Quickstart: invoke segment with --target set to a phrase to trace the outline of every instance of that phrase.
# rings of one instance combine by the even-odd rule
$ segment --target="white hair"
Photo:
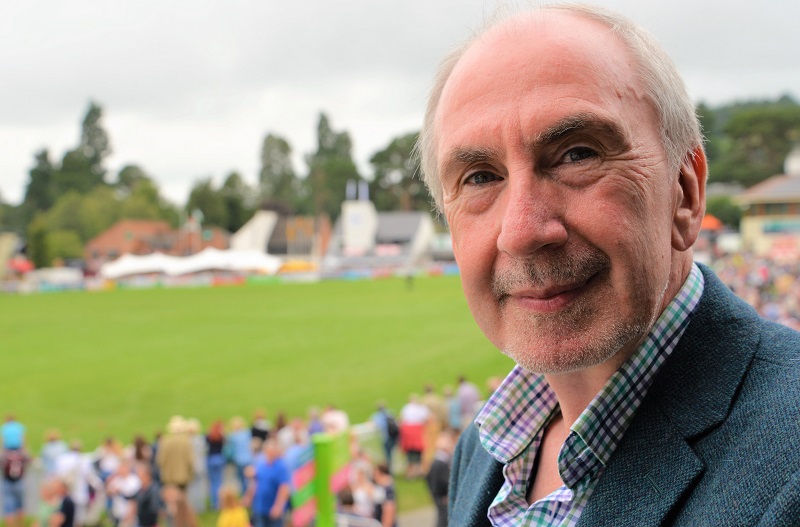
[[[654,36],[625,16],[600,7],[581,4],[554,4],[535,9],[564,11],[605,25],[619,37],[636,61],[635,71],[642,83],[646,97],[656,111],[662,143],[671,167],[677,168],[704,143],[695,107],[688,94],[685,84],[676,67]],[[439,211],[443,210],[443,193],[436,154],[435,120],[439,102],[445,86],[460,59],[474,42],[490,30],[505,22],[513,22],[516,16],[508,16],[504,18],[490,21],[482,30],[456,49],[442,61],[435,77],[416,150],[420,160],[423,178]]]

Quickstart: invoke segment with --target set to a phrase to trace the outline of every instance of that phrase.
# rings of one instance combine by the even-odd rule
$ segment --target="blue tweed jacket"
[[[769,526],[800,527],[800,333],[761,319],[753,309],[729,291],[709,269],[701,266],[705,279],[705,292],[688,328],[657,378],[601,477],[579,521],[578,526]],[[450,527],[490,526],[485,514],[503,482],[502,467],[481,447],[475,426],[463,434],[454,455],[450,488]]]

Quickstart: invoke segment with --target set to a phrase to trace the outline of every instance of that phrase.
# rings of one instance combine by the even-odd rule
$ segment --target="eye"
[[[467,185],[484,185],[492,182],[501,180],[502,178],[496,174],[488,171],[478,171],[468,176],[463,182]]]
[[[586,147],[575,147],[568,150],[564,156],[563,155],[562,161],[568,163],[579,163],[584,160],[589,159],[596,156],[598,154],[590,148]]]

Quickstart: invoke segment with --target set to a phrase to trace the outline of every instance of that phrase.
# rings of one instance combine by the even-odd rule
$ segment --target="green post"
[[[348,473],[348,464],[350,459],[349,444],[349,435],[346,431],[335,435],[320,433],[312,437],[316,467],[315,482],[314,486],[317,500],[317,527],[335,527],[336,495],[347,483]]]

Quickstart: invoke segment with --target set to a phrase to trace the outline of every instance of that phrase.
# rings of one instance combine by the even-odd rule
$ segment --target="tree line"
[[[201,212],[203,226],[216,226],[231,232],[238,230],[259,207],[265,206],[299,214],[326,214],[332,218],[337,216],[349,181],[368,180],[371,198],[379,210],[431,210],[430,200],[419,176],[419,164],[414,154],[417,131],[395,137],[370,159],[372,174],[360,174],[352,156],[352,142],[348,132],[334,129],[325,113],[318,115],[316,149],[305,156],[305,171],[296,171],[292,161],[292,148],[288,140],[274,133],[266,133],[261,146],[258,182],[251,187],[237,171],[229,173],[218,187],[211,178],[196,180],[183,206],[171,203],[162,196],[155,179],[139,164],[124,165],[116,174],[109,174],[104,163],[112,149],[110,138],[102,123],[103,107],[91,101],[80,126],[80,141],[59,160],[53,159],[47,148],[35,153],[22,203],[16,206],[0,202],[0,229],[15,231],[26,239],[30,257],[37,266],[48,266],[56,259],[81,259],[86,242],[121,219],[165,220],[175,227],[196,210]],[[800,105],[788,95],[774,100],[739,102],[713,108],[701,102],[698,112],[706,139],[711,182],[737,183],[746,188],[782,171],[784,159],[794,144],[800,142]],[[730,225],[735,227],[742,214],[729,197],[709,198],[708,210]]]
[[[261,164],[256,185],[250,186],[236,170],[228,174],[218,187],[210,177],[194,182],[185,205],[176,205],[163,197],[155,179],[139,164],[127,164],[115,174],[109,174],[104,164],[112,150],[110,138],[102,123],[103,107],[92,101],[81,123],[80,142],[56,161],[46,148],[35,153],[23,200],[17,207],[0,201],[0,230],[15,231],[26,240],[29,256],[37,267],[47,266],[56,260],[82,259],[85,243],[122,219],[165,220],[175,228],[190,215],[200,216],[203,227],[216,226],[234,233],[262,206],[297,214],[325,214],[332,218],[337,217],[349,181],[364,179],[352,158],[352,143],[348,132],[334,130],[326,113],[321,113],[318,120],[316,149],[304,157],[308,169],[303,173],[296,171],[292,161],[292,147],[286,139],[274,133],[265,135],[261,149]],[[418,177],[419,165],[412,152],[418,135],[414,132],[393,139],[386,148],[372,155],[371,196],[379,210],[431,210],[431,205],[423,185]]]

